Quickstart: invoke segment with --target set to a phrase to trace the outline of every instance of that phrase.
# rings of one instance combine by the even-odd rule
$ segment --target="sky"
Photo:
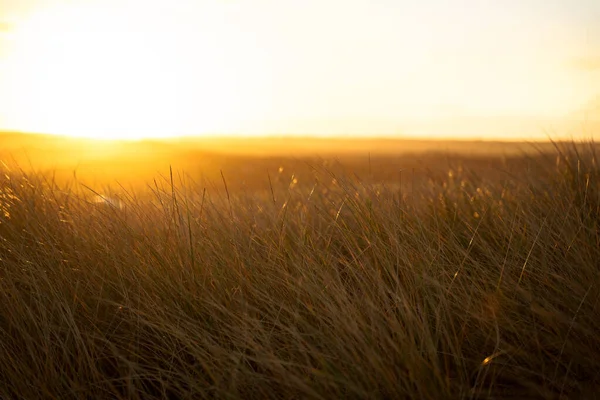
[[[0,129],[102,137],[134,138],[177,135],[238,134],[357,135],[512,139],[546,137],[548,130],[576,135],[583,122],[600,118],[600,0],[585,0],[343,0],[0,0]]]

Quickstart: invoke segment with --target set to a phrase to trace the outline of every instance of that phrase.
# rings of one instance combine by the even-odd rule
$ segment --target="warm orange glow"
[[[86,137],[132,139],[186,135],[326,135],[402,136],[435,138],[546,139],[546,129],[557,134],[574,133],[587,119],[599,122],[597,107],[587,110],[600,93],[600,33],[595,17],[600,11],[597,0],[583,0],[575,9],[570,0],[556,0],[551,7],[545,0],[492,2],[431,0],[416,1],[320,0],[286,1],[258,0],[7,0],[0,3],[0,131],[8,129]]]
[[[251,110],[251,104],[240,104],[245,86],[236,80],[231,61],[218,48],[219,44],[209,39],[191,35],[180,29],[178,22],[158,13],[146,15],[142,18],[131,18],[131,13],[123,12],[117,13],[108,6],[88,5],[82,6],[62,6],[38,11],[17,26],[11,37],[12,51],[5,70],[11,99],[9,119],[18,130],[108,139],[135,139],[153,137],[165,137],[187,133],[199,134],[238,129],[244,110]],[[227,42],[228,37],[220,37],[220,43]]]

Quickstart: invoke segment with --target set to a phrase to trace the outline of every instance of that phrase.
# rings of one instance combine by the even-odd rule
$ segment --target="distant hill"
[[[352,171],[364,178],[392,182],[402,180],[402,171],[416,181],[427,182],[426,171],[437,171],[446,175],[450,160],[461,160],[477,170],[490,169],[492,165],[513,166],[524,162],[522,156],[525,152],[534,155],[553,149],[553,144],[549,143],[466,141],[416,140],[371,138],[316,138],[312,137],[222,138],[191,137],[165,140],[147,140],[138,142],[94,140],[56,136],[6,132],[0,134],[0,162],[27,171],[31,169],[48,172],[51,179],[61,181],[76,177],[78,181],[93,187],[100,187],[107,182],[117,181],[123,185],[152,183],[161,175],[168,179],[171,169],[178,178],[181,172],[208,187],[221,185],[223,175],[227,179],[229,188],[268,187],[271,178],[282,184],[296,176],[304,185],[314,181],[313,169],[322,167],[334,173]]]
[[[58,161],[82,161],[125,156],[141,160],[146,157],[161,158],[179,157],[184,153],[192,153],[205,156],[213,155],[300,156],[335,156],[357,154],[379,154],[396,155],[406,153],[447,152],[454,153],[483,154],[503,154],[520,152],[526,147],[524,142],[509,142],[466,140],[457,141],[416,139],[337,137],[332,138],[287,136],[267,137],[189,137],[135,141],[98,140],[50,135],[9,132],[0,132],[0,153],[29,155],[33,159],[54,159]]]

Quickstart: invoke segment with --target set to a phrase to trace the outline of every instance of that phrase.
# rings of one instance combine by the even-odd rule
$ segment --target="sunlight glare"
[[[204,37],[173,16],[149,12],[133,19],[126,13],[116,13],[108,6],[86,4],[82,6],[73,5],[39,11],[18,25],[13,36],[11,52],[7,65],[10,117],[13,125],[24,131],[108,139],[136,139],[184,134],[200,134],[236,128],[243,111],[241,100],[243,87],[237,78],[233,63],[208,34]],[[221,41],[228,41],[227,33],[220,29]]]

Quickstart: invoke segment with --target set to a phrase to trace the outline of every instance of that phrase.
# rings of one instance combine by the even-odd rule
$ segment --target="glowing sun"
[[[25,131],[97,138],[136,139],[150,137],[165,137],[182,134],[205,134],[236,129],[244,116],[251,91],[238,70],[240,63],[228,56],[236,38],[212,22],[202,21],[202,29],[197,29],[181,20],[181,16],[149,12],[142,7],[130,10],[123,6],[118,10],[105,6],[87,4],[42,10],[18,24],[12,36],[11,52],[5,73],[8,83],[11,124]]]

